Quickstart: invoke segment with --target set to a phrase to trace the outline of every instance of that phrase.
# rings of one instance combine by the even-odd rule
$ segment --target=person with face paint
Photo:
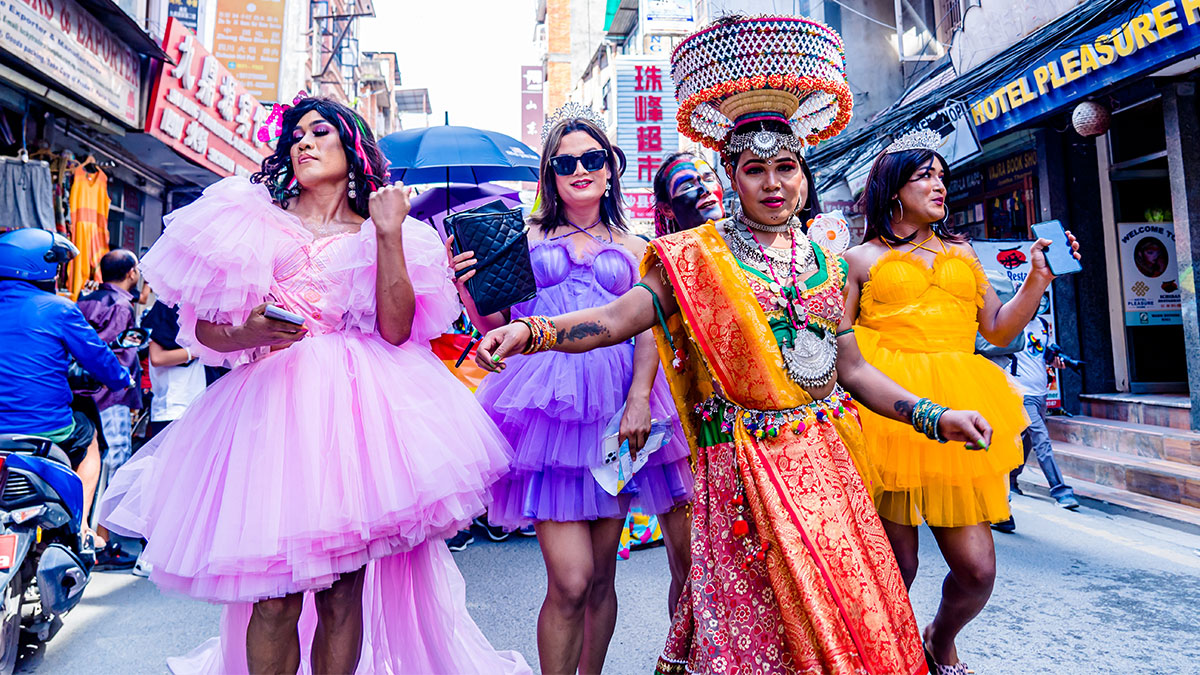
[[[874,499],[907,586],[911,586],[918,568],[918,525],[928,523],[950,570],[943,583],[938,613],[922,633],[932,667],[941,675],[961,675],[969,671],[956,652],[955,637],[984,608],[992,592],[996,571],[995,549],[989,524],[1009,520],[1007,475],[1024,460],[1020,435],[1029,423],[1020,394],[999,368],[974,351],[977,332],[994,345],[1008,345],[1032,319],[1053,277],[1043,253],[1050,240],[1035,241],[1030,250],[1031,272],[1015,296],[1003,304],[989,284],[970,242],[947,227],[948,162],[936,151],[943,139],[936,133],[925,129],[902,135],[883,150],[873,163],[861,203],[868,223],[863,243],[845,252],[849,264],[847,318],[854,323],[863,358],[905,387],[924,392],[951,406],[980,410],[993,425],[995,441],[984,454],[943,442],[943,436],[917,433],[912,427],[866,410],[862,417],[869,461],[883,481]],[[917,416],[919,412],[904,406],[905,417]]]
[[[652,240],[642,264],[642,282],[608,305],[504,326],[489,332],[478,345],[477,363],[491,371],[504,371],[508,354],[539,351],[588,352],[653,327],[666,374],[693,452],[694,477],[692,567],[657,669],[659,673],[926,673],[927,669],[912,607],[870,496],[878,481],[855,466],[863,451],[857,412],[862,406],[899,420],[910,418],[901,411],[919,409],[915,422],[928,433],[959,442],[988,442],[991,428],[978,413],[948,409],[914,395],[863,361],[843,311],[846,264],[807,238],[801,225],[818,210],[816,192],[800,149],[838,134],[848,124],[852,99],[845,79],[840,36],[824,25],[801,17],[727,17],[720,19],[680,42],[671,60],[683,134],[720,151],[740,208],[735,216]]]
[[[179,307],[179,343],[208,365],[233,367],[115,474],[101,505],[101,519],[111,530],[149,540],[141,557],[153,566],[149,578],[162,588],[224,605],[220,636],[168,665],[174,673],[352,673],[530,673],[520,654],[495,652],[466,612],[464,583],[443,540],[482,511],[490,484],[507,469],[512,449],[469,392],[431,352],[428,342],[452,322],[460,310],[436,233],[426,224],[407,218],[409,189],[387,183],[387,165],[362,117],[331,99],[298,97],[274,127],[279,142],[251,179],[229,177],[209,187],[197,201],[166,216],[164,234],[143,259],[143,271],[162,301]]]
[[[690,152],[680,152],[667,157],[656,173],[653,182],[655,201],[655,236],[661,236],[696,227],[710,221],[714,222],[725,217],[724,191],[717,173],[705,160]]]

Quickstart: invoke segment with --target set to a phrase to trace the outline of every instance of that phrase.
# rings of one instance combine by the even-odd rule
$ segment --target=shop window
[[[1116,112],[1113,116],[1110,130],[1111,158],[1114,167],[1120,168],[1125,164],[1166,152],[1166,147],[1161,100],[1156,99],[1138,106]]]
[[[954,171],[947,186],[948,200],[951,210],[950,222],[956,230],[974,239],[1029,239],[1029,227],[1036,221],[1038,212],[1037,177],[1037,153],[1031,149],[1009,155],[988,163]]]

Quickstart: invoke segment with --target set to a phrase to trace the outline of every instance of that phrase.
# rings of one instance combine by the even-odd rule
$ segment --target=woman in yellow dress
[[[999,368],[973,351],[976,331],[994,344],[1006,344],[1015,338],[1034,314],[1053,277],[1042,254],[1049,241],[1035,241],[1030,252],[1033,270],[1015,297],[1003,305],[988,284],[975,252],[963,236],[952,234],[946,226],[946,162],[935,150],[941,138],[926,130],[901,137],[875,160],[863,198],[867,224],[864,243],[844,253],[849,266],[846,313],[855,323],[857,342],[865,360],[909,390],[921,393],[953,408],[978,410],[994,427],[994,439],[987,452],[971,452],[959,445],[947,445],[915,433],[914,428],[866,410],[861,413],[868,455],[883,484],[874,499],[907,586],[911,586],[918,567],[918,526],[923,519],[930,526],[949,567],[937,616],[922,632],[927,652],[940,674],[968,672],[957,656],[954,637],[982,610],[990,596],[995,576],[995,551],[989,524],[1009,519],[1007,474],[1023,460],[1019,433],[1028,425],[1020,396]]]

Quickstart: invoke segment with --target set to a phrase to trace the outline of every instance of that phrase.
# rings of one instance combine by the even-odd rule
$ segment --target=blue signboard
[[[983,140],[1050,113],[1117,82],[1149,73],[1200,52],[1200,0],[1152,0],[1135,7],[1132,12],[1124,12],[1086,34],[1067,40],[1064,46],[1050,52],[1022,72],[980,94],[970,102],[970,110],[979,138]]]

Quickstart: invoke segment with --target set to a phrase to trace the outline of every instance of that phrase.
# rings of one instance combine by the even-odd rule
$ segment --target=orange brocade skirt
[[[880,333],[858,324],[855,334],[864,359],[912,393],[958,410],[976,410],[993,428],[992,443],[987,451],[969,451],[960,443],[938,443],[916,432],[911,425],[888,419],[862,409],[862,417],[867,456],[882,484],[875,496],[880,517],[896,523],[915,526],[924,521],[934,527],[956,527],[1004,521],[1009,517],[1008,474],[1024,460],[1020,434],[1029,424],[1020,394],[1000,367],[983,357],[969,352],[922,352],[898,350],[880,346]]]

